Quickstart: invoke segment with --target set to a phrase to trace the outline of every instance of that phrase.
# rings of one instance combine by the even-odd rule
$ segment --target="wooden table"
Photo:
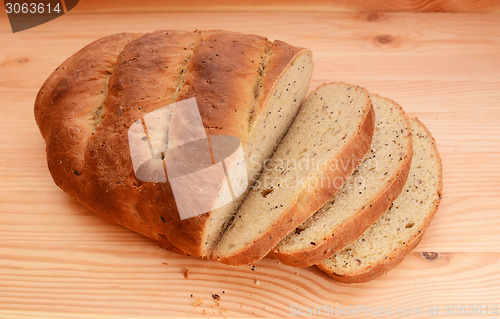
[[[31,30],[12,34],[5,13],[0,18],[0,318],[23,318],[27,317],[72,318],[159,318],[184,315],[263,316],[288,316],[292,307],[312,308],[328,305],[330,309],[361,306],[377,311],[410,311],[416,317],[427,314],[430,308],[438,306],[439,314],[445,314],[446,305],[483,305],[483,317],[500,299],[500,15],[450,13],[256,12],[96,13],[75,11]],[[67,57],[86,44],[102,36],[121,31],[141,32],[168,29],[208,29],[219,28],[259,34],[313,50],[315,66],[311,88],[328,81],[348,81],[398,101],[410,115],[418,116],[430,129],[436,138],[444,166],[444,197],[438,213],[420,245],[401,264],[386,275],[369,283],[348,285],[337,283],[315,268],[301,269],[286,266],[269,257],[257,262],[253,270],[249,265],[236,268],[174,254],[163,250],[150,240],[101,220],[66,195],[53,183],[46,165],[43,141],[34,120],[33,103],[38,89],[49,74]],[[433,260],[424,258],[422,252],[436,252],[438,257]],[[212,299],[213,293],[220,296],[219,302]],[[187,279],[183,275],[188,268],[190,273]]]

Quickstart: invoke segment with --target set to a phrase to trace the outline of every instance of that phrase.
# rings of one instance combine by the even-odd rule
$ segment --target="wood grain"
[[[68,14],[51,22],[13,35],[5,16],[0,16],[0,186],[0,318],[155,318],[186,315],[259,316],[288,316],[292,304],[302,307],[319,307],[324,304],[342,308],[352,306],[420,308],[427,312],[430,306],[452,304],[478,304],[492,306],[500,300],[500,165],[498,159],[500,155],[500,14],[452,14],[300,12],[166,13],[134,14],[130,13],[88,14]],[[270,258],[256,263],[254,271],[250,266],[236,268],[177,255],[160,249],[152,241],[101,220],[79,205],[55,186],[46,167],[43,141],[35,124],[32,109],[36,92],[45,79],[64,59],[89,42],[110,33],[127,31],[146,32],[161,28],[199,29],[218,28],[261,34],[311,48],[316,61],[311,89],[324,82],[342,80],[365,86],[370,90],[392,98],[401,104],[410,115],[418,116],[430,129],[436,138],[444,166],[444,199],[420,246],[396,268],[381,278],[365,284],[348,285],[336,283],[314,268],[298,269],[285,266]],[[422,252],[439,252],[436,260],[424,259]],[[199,296],[204,304],[196,307],[192,305]],[[188,280],[183,276],[185,269],[191,270]],[[217,294],[222,298],[216,303],[211,294]]]
[[[244,1],[218,0],[207,1],[201,0],[172,0],[168,1],[154,0],[145,1],[131,0],[114,0],[108,1],[92,0],[80,1],[75,11],[79,13],[100,12],[161,12],[184,11],[273,11],[310,11],[320,12],[331,11],[335,12],[344,11],[361,11],[368,12],[372,11],[413,12],[461,12],[465,13],[476,12],[481,12],[485,13],[500,12],[500,2],[495,0],[464,1],[442,0],[361,0],[354,1],[342,0],[311,0],[307,1],[297,0],[282,1],[278,0],[248,0]]]

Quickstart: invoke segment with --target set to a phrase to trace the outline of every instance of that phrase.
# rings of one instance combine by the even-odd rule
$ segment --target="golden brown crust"
[[[277,249],[273,250],[273,256],[285,264],[297,267],[308,267],[319,263],[323,260],[328,258],[351,242],[355,240],[379,218],[390,206],[393,201],[398,197],[405,185],[411,165],[412,153],[411,129],[409,132],[410,140],[409,138],[410,147],[409,154],[401,164],[401,167],[396,176],[376,197],[370,204],[359,211],[332,232],[333,236],[328,236],[309,249],[295,252],[280,251]],[[405,115],[407,128],[411,127],[409,122]]]
[[[375,117],[373,107],[370,105],[367,110],[363,121],[358,130],[345,145],[341,151],[336,157],[329,160],[323,167],[315,181],[342,181],[342,183],[329,183],[329,187],[306,186],[305,190],[296,198],[289,208],[276,222],[276,223],[265,232],[255,241],[243,249],[232,255],[216,258],[221,262],[232,265],[241,265],[256,261],[262,258],[270,252],[274,246],[275,246],[294,229],[308,218],[316,211],[340,188],[343,183],[357,166],[369,149],[374,130],[374,123]]]
[[[420,123],[433,141],[434,149],[440,169],[438,192],[438,198],[434,201],[432,210],[431,211],[425,220],[423,227],[411,238],[402,245],[385,259],[384,262],[374,265],[358,273],[349,273],[341,275],[335,273],[326,267],[319,264],[317,266],[330,277],[338,281],[346,283],[359,283],[368,281],[376,278],[382,275],[400,263],[408,253],[412,251],[420,242],[427,228],[438,209],[441,200],[443,183],[442,178],[442,163],[435,140],[429,131],[422,122],[421,123],[416,117],[413,121]]]
[[[86,190],[91,181],[83,175],[86,167],[85,152],[88,142],[101,116],[98,112],[105,99],[107,88],[107,83],[119,55],[127,43],[138,37],[138,34],[116,34],[96,41],[82,49],[59,66],[42,86],[38,93],[35,105],[35,118],[47,145],[47,159],[50,172],[56,184],[88,207],[89,203],[81,196],[82,190]]]
[[[243,35],[236,33],[219,33],[212,34],[205,33],[203,41],[197,47],[186,67],[185,82],[179,94],[179,100],[196,97],[202,118],[208,134],[225,134],[238,137],[244,146],[249,131],[248,112],[253,108],[254,93],[259,77],[258,71],[259,63],[268,43],[267,39],[257,36]],[[193,255],[203,255],[203,236],[210,214],[199,215],[182,221],[177,213],[169,215],[166,232],[169,241],[178,248]],[[228,68],[228,63],[233,66]]]
[[[35,117],[46,142],[49,168],[56,184],[94,212],[105,219],[157,240],[161,246],[194,255],[202,255],[201,247],[203,236],[210,213],[180,221],[172,191],[168,183],[143,183],[135,177],[130,157],[127,134],[130,125],[147,113],[176,101],[192,97],[196,97],[204,125],[208,134],[228,134],[239,138],[244,146],[250,130],[249,112],[258,117],[266,95],[253,113],[256,87],[262,75],[259,71],[259,62],[269,53],[270,68],[262,82],[263,90],[270,92],[282,73],[301,49],[281,43],[278,51],[265,37],[222,31],[158,31],[144,35],[118,34],[96,41],[70,58],[50,76],[39,92],[35,105]]]
[[[80,193],[80,197],[90,194],[86,201],[91,208],[107,220],[119,224],[149,237],[159,240],[159,236],[166,233],[164,220],[168,220],[168,215],[177,212],[172,192],[168,183],[144,183],[136,178],[130,156],[127,131],[131,124],[149,112],[174,102],[176,89],[181,80],[181,75],[186,60],[190,55],[188,48],[201,39],[199,33],[160,31],[145,35],[129,43],[121,54],[108,84],[109,89],[105,103],[105,117],[90,140],[86,155],[86,175],[91,182],[88,189]]]
[[[269,61],[267,70],[261,84],[265,93],[261,96],[267,97],[277,83],[280,76],[303,49],[293,47],[281,42],[275,51],[276,45],[272,45],[263,37],[224,32],[213,35],[206,35],[203,43],[198,46],[187,67],[187,72],[184,85],[179,95],[180,100],[196,96],[202,118],[208,134],[225,134],[235,136],[245,145],[250,129],[250,109],[253,117],[259,116],[265,100],[258,104],[259,109],[253,109],[253,103],[256,97],[255,93],[262,76],[258,70],[263,66],[259,64],[269,55]],[[176,247],[191,255],[202,256],[207,255],[203,250],[203,237],[210,214],[209,213],[180,221],[179,214],[171,214],[168,219],[166,233],[169,240]],[[212,65],[206,62],[212,60]],[[227,68],[229,62],[232,67]]]

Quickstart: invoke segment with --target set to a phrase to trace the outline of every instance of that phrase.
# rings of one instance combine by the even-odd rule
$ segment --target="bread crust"
[[[330,270],[326,267],[320,264],[316,266],[333,279],[345,283],[357,283],[366,282],[376,278],[386,273],[401,262],[407,254],[413,250],[420,242],[427,228],[438,209],[442,196],[443,181],[442,178],[442,162],[437,147],[436,141],[429,131],[422,122],[416,118],[412,121],[418,122],[425,130],[433,142],[433,151],[436,156],[440,168],[438,192],[438,198],[433,203],[432,209],[425,220],[422,228],[411,238],[405,242],[405,244],[400,246],[400,248],[394,251],[382,262],[364,269],[364,271],[357,273],[349,273],[341,275]]]
[[[324,267],[320,264],[317,265],[318,268],[324,272],[329,276],[335,280],[340,282],[347,283],[360,283],[369,281],[374,279],[386,273],[391,269],[400,263],[408,253],[412,251],[419,243],[422,237],[423,233],[420,233],[416,238],[411,240],[411,242],[404,246],[399,252],[400,253],[395,253],[390,256],[382,263],[376,265],[370,268],[365,269],[365,271],[359,273],[353,274],[345,274],[343,275],[337,274],[331,271],[326,267]]]
[[[216,259],[226,264],[235,265],[242,265],[250,263],[260,259],[269,253],[276,244],[277,244],[294,229],[308,218],[328,200],[341,186],[334,182],[334,187],[326,188],[317,188],[313,186],[306,186],[304,191],[297,197],[283,215],[277,220],[275,224],[262,234],[259,238],[249,245],[235,254],[228,256],[215,256]],[[370,106],[368,107],[363,120],[358,130],[345,145],[340,153],[325,164],[320,172],[317,180],[337,180],[341,179],[343,184],[357,166],[369,149],[374,130],[374,123],[375,117],[373,108],[370,101]],[[335,165],[338,163],[348,163],[348,165]],[[337,169],[333,170],[328,168],[337,166]]]
[[[86,174],[87,163],[86,154],[89,142],[101,116],[95,111],[104,103],[109,79],[118,58],[124,47],[129,43],[140,36],[140,34],[116,34],[98,40],[88,45],[68,59],[52,73],[42,86],[38,93],[35,104],[35,118],[47,145],[47,160],[49,170],[56,184],[71,196],[90,209],[98,213],[90,199],[94,196],[88,191],[92,182]]]
[[[181,221],[169,183],[144,183],[136,178],[131,161],[127,135],[130,125],[147,113],[179,100],[196,97],[207,134],[234,135],[244,146],[251,129],[247,114],[252,111],[256,117],[263,111],[265,96],[254,111],[255,87],[259,81],[258,65],[263,53],[269,50],[272,54],[268,71],[262,82],[264,93],[269,94],[285,70],[298,55],[309,50],[293,47],[280,41],[270,42],[264,37],[224,31],[196,31],[192,32],[180,31],[158,31],[146,34],[117,34],[98,40],[78,52],[61,65],[46,81],[39,92],[35,104],[35,118],[47,145],[47,157],[49,170],[58,186],[96,214],[110,222],[121,225],[156,240],[164,248],[193,255],[204,255],[201,246],[210,212]]]
[[[328,258],[351,242],[358,238],[367,229],[389,208],[391,204],[399,195],[403,189],[407,179],[410,168],[413,151],[411,132],[409,128],[409,136],[410,150],[405,159],[400,163],[400,167],[394,179],[388,183],[386,187],[380,192],[370,204],[360,210],[339,227],[332,232],[333,236],[328,236],[317,242],[316,245],[308,249],[295,252],[287,252],[274,249],[272,253],[275,258],[288,265],[298,267],[308,267],[319,263],[323,260]],[[396,102],[390,101],[402,111],[405,118],[407,127],[410,128],[411,126],[401,107]]]

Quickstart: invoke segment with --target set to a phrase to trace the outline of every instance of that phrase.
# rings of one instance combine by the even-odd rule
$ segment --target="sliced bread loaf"
[[[376,118],[376,124],[370,150],[348,180],[336,194],[317,212],[292,232],[275,247],[273,251],[274,256],[285,264],[300,267],[305,267],[314,265],[329,257],[357,238],[383,214],[400,193],[406,181],[410,167],[412,152],[412,142],[410,125],[401,107],[396,102],[374,95],[370,95]]]
[[[333,83],[321,87],[309,95],[287,133],[255,185],[243,202],[216,247],[213,256],[224,263],[236,265],[249,263],[262,258],[283,238],[323,205],[342,185],[369,149],[374,129],[374,112],[367,91],[362,88],[343,83]]]
[[[68,59],[51,75],[40,89],[35,104],[35,117],[47,145],[48,167],[56,184],[73,197],[103,218],[154,239],[163,247],[193,255],[204,256],[210,255],[214,244],[235,212],[230,204],[191,218],[181,219],[170,182],[152,182],[139,179],[135,172],[130,145],[129,133],[134,124],[168,105],[195,97],[206,135],[229,135],[239,139],[243,148],[248,176],[251,182],[260,172],[263,162],[268,159],[288,129],[306,95],[313,67],[311,51],[289,45],[278,40],[271,42],[263,37],[224,31],[179,31],[167,30],[144,34],[117,34],[99,40],[89,45]],[[162,118],[154,136],[161,136],[156,142],[165,141],[167,134],[160,132],[169,122]],[[162,169],[163,158],[151,150],[151,154],[143,153]]]
[[[318,264],[319,268],[336,280],[348,283],[363,282],[373,279],[383,274],[396,265],[418,244],[437,209],[441,198],[442,184],[442,164],[433,137],[423,124],[417,120],[410,120],[413,133],[413,147],[414,153],[408,179],[401,194],[381,217],[356,240],[334,255]]]

